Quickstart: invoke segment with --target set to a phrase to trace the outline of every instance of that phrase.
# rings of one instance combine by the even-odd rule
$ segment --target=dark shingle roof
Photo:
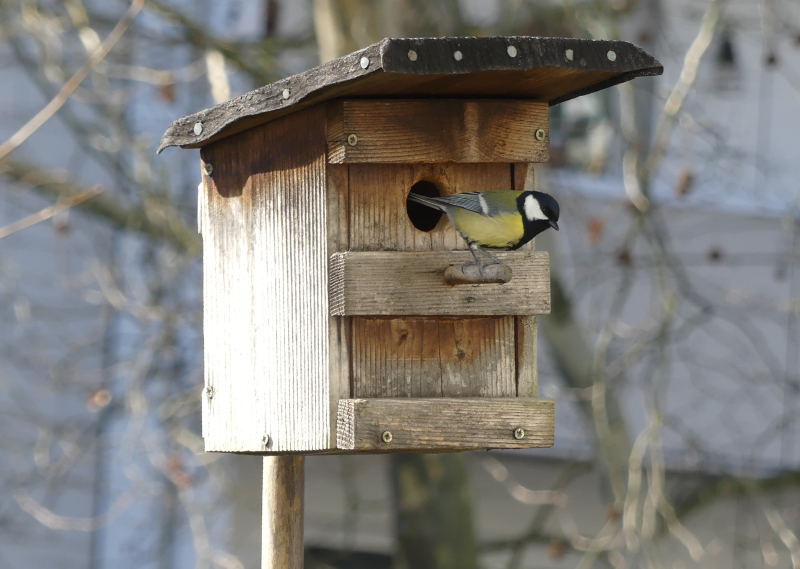
[[[434,38],[386,39],[346,56],[255,90],[239,97],[173,122],[165,134],[157,151],[172,146],[196,148],[304,108],[333,98],[509,98],[545,101],[552,105],[642,76],[660,75],[663,71],[661,64],[646,52],[627,42],[615,41],[513,36],[507,37]]]

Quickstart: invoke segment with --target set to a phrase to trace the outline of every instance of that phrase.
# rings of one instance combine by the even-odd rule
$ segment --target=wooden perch
[[[481,266],[473,264],[462,264],[450,265],[445,271],[443,276],[446,283],[450,285],[473,284],[503,284],[507,283],[512,279],[513,273],[510,267],[505,264],[500,263]]]

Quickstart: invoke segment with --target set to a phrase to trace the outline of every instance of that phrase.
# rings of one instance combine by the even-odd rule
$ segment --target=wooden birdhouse
[[[201,148],[203,182],[199,188],[198,225],[203,238],[205,387],[203,394],[203,432],[206,450],[257,454],[468,450],[472,449],[545,447],[553,445],[554,402],[537,398],[536,316],[550,311],[549,258],[531,246],[497,255],[508,269],[504,277],[487,281],[451,278],[471,256],[465,243],[443,217],[406,200],[411,191],[431,196],[474,191],[532,188],[531,168],[549,157],[549,106],[641,76],[661,74],[659,62],[626,42],[529,37],[387,39],[352,54],[173,123],[159,147]]]

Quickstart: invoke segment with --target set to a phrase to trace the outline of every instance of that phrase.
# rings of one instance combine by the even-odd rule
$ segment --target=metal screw
[[[362,69],[367,69],[370,63],[370,60],[366,57],[362,57],[360,60],[360,65]]]
[[[517,56],[517,51],[516,47],[512,45],[513,46],[508,46],[507,51],[508,55],[513,58]]]
[[[565,52],[565,56],[568,61],[573,61],[574,57],[574,51],[571,49],[567,49]]]
[[[263,446],[265,449],[269,447],[270,440],[270,436],[267,434],[265,434],[262,438],[262,442]]]
[[[211,176],[213,172],[213,164],[209,163],[205,163],[204,167],[204,171],[206,175]]]
[[[356,134],[350,134],[347,139],[348,144],[351,146],[356,146],[358,142],[358,138]]]
[[[393,437],[392,433],[389,430],[385,431],[381,434],[381,440],[385,443],[389,443],[392,441]]]
[[[290,96],[290,90],[288,89],[284,89],[282,92],[283,99],[288,99]]]
[[[514,430],[514,435],[515,439],[520,440],[524,438],[525,436],[525,432],[523,428],[519,427]]]
[[[457,61],[461,61],[463,58],[463,56],[462,52],[457,50],[458,51],[455,51],[453,55],[455,60]]]
[[[542,129],[537,129],[535,132],[535,138],[539,141],[544,141],[546,136],[546,132]]]
[[[409,60],[412,61],[412,62],[417,60],[417,55],[416,51],[410,49],[407,55]]]
[[[203,126],[201,122],[196,122],[193,129],[194,134],[199,136],[203,131]]]
[[[613,51],[608,51],[607,56],[608,60],[613,62],[616,61],[617,57],[616,53]]]

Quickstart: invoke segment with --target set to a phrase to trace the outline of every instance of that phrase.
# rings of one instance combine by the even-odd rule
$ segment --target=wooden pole
[[[263,466],[262,553],[262,569],[303,569],[304,561],[303,533],[304,501],[304,456],[265,456]]]

